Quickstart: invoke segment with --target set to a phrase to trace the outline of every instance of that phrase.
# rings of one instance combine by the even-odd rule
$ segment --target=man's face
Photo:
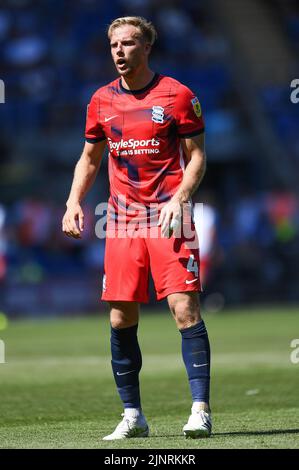
[[[150,44],[145,42],[141,37],[139,29],[132,25],[123,25],[113,30],[110,41],[111,51],[112,57],[118,73],[122,76],[130,76],[137,72],[142,67],[147,65],[148,56],[150,51]]]

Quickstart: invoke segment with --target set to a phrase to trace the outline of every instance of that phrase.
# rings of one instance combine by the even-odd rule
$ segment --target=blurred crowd
[[[261,157],[252,142],[249,123],[233,79],[233,56],[230,44],[205,0],[186,0],[183,5],[179,0],[116,0],[109,2],[94,0],[2,0],[0,7],[0,76],[6,83],[6,104],[1,106],[0,163],[2,200],[0,207],[0,292],[14,282],[35,285],[55,279],[83,278],[103,271],[104,241],[95,238],[94,229],[96,221],[94,210],[97,203],[107,199],[108,179],[103,175],[85,206],[86,228],[81,242],[66,238],[61,232],[61,220],[74,166],[83,143],[86,104],[97,88],[115,78],[106,31],[108,25],[115,17],[138,14],[151,19],[158,29],[158,41],[152,52],[151,66],[154,70],[173,76],[193,89],[200,99],[204,112],[207,134],[208,172],[204,188],[209,191],[209,198],[199,191],[195,199],[206,204],[210,230],[205,232],[209,240],[203,261],[206,292],[220,291],[228,302],[298,300],[299,220],[299,199],[290,189],[261,184]],[[299,114],[286,95],[287,89],[269,86],[261,91],[261,98],[277,135],[281,138],[286,150],[299,162]],[[299,52],[299,9],[296,0],[275,0],[279,19],[292,48]],[[230,171],[222,171],[228,164],[238,166],[237,178],[243,174],[247,187],[233,186]],[[107,158],[101,168],[102,174],[107,171]]]
[[[299,114],[298,107],[291,102],[290,97],[292,89],[288,86],[273,86],[269,85],[261,90],[261,98],[265,106],[275,132],[279,136],[283,143],[285,151],[292,160],[296,171],[299,171]],[[299,54],[299,2],[296,0],[267,0],[276,16],[276,20],[283,30],[290,49],[297,58],[297,65],[293,72],[293,79],[299,79],[299,64],[298,60]]]
[[[182,9],[179,1],[169,0],[116,0],[112,2],[104,2],[97,0],[42,0],[38,2],[31,0],[2,0],[0,10],[0,76],[4,76],[9,95],[4,111],[6,132],[19,130],[23,132],[28,129],[52,131],[67,129],[76,126],[80,127],[84,121],[84,110],[94,90],[116,76],[111,62],[108,39],[105,31],[112,18],[124,15],[137,13],[152,18],[159,32],[159,45],[154,48],[152,62],[154,69],[168,71],[198,88],[197,72],[202,71],[202,86],[205,91],[208,107],[221,104],[231,92],[229,87],[226,67],[222,65],[228,50],[227,40],[219,33],[207,14],[203,1],[188,0]]]
[[[298,300],[298,290],[299,276],[297,264],[299,251],[299,200],[293,193],[283,190],[271,193],[254,194],[251,190],[243,193],[239,199],[225,205],[208,196],[203,207],[203,219],[200,223],[200,240],[203,284],[206,292],[219,291],[232,302],[242,302],[252,295],[252,302],[268,298],[272,300]],[[65,237],[61,231],[60,223],[64,207],[36,199],[27,199],[15,204],[8,214],[2,205],[0,211],[0,279],[4,281],[9,278],[10,282],[23,282],[35,285],[53,278],[62,280],[71,277],[80,279],[86,273],[91,273],[98,278],[103,272],[105,242],[95,236],[95,225],[98,219],[91,205],[84,204],[85,220],[85,230],[81,241]],[[198,202],[202,202],[198,195]]]

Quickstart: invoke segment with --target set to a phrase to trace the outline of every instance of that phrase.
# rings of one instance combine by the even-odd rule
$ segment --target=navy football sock
[[[138,342],[137,335],[138,324],[131,327],[120,329],[111,328],[111,349],[112,359],[111,363],[114,376],[118,391],[125,408],[140,408],[139,372],[142,365],[142,357]]]
[[[182,337],[182,354],[188,376],[193,401],[209,403],[210,373],[210,346],[207,332],[203,319],[199,322],[191,327],[180,330]]]

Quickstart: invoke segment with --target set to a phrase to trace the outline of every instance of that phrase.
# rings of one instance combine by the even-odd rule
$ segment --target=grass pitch
[[[139,330],[140,345],[143,353],[143,367],[140,378],[144,412],[150,425],[151,435],[148,439],[131,439],[124,441],[105,442],[100,439],[112,431],[121,418],[122,407],[115,388],[110,366],[109,337],[109,321],[107,315],[101,317],[11,322],[6,330],[0,332],[0,338],[6,342],[6,364],[0,364],[1,404],[0,448],[116,448],[179,449],[214,448],[299,448],[299,365],[290,361],[292,339],[299,338],[299,309],[270,309],[227,312],[204,316],[209,333],[212,350],[211,402],[213,414],[213,436],[208,440],[186,440],[182,434],[182,427],[188,418],[191,404],[189,388],[180,352],[180,336],[169,313],[165,312],[141,315]]]

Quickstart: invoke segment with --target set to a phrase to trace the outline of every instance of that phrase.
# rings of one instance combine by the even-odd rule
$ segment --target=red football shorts
[[[193,237],[183,235],[179,238],[175,238],[173,234],[170,238],[161,238],[160,227],[155,227],[158,232],[157,237],[136,233],[134,237],[110,237],[107,233],[105,255],[105,271],[103,282],[102,300],[109,301],[126,301],[149,302],[149,274],[151,270],[158,301],[172,293],[195,291],[200,291],[201,287],[199,275],[199,256],[198,241],[194,226],[192,230]]]

